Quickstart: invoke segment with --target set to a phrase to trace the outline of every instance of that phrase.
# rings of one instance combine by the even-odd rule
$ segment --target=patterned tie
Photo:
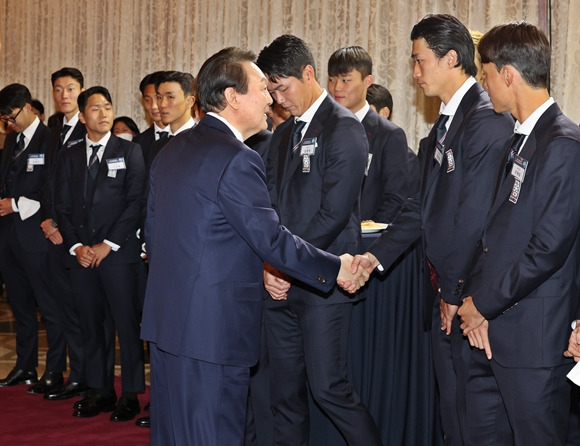
[[[60,146],[61,148],[64,144],[65,138],[67,134],[71,127],[70,125],[64,125],[62,130],[60,134],[59,143],[60,141]]]
[[[506,163],[505,172],[505,176],[507,177],[512,169],[515,157],[518,153],[521,146],[526,136],[526,135],[519,133],[515,133],[508,154],[508,158]]]
[[[12,158],[14,160],[17,158],[24,152],[25,148],[24,137],[23,133],[20,133],[18,139],[17,143],[15,146],[14,152]]]
[[[99,149],[102,146],[99,144],[97,145],[90,145],[91,149],[92,149],[92,153],[89,160],[88,170],[90,175],[93,180],[96,178],[97,173],[99,169],[99,161],[97,153]]]
[[[306,124],[306,123],[307,122],[298,120],[294,122],[294,124],[292,132],[292,141],[291,139],[292,146],[292,150],[291,152],[293,158],[294,154],[298,148],[302,139],[302,130]]]
[[[162,139],[168,135],[168,132],[166,131],[156,131],[157,136],[158,135],[156,140],[158,140]]]
[[[450,117],[449,115],[440,115],[436,125],[436,147],[440,150],[442,150],[443,144],[447,133],[446,124]]]

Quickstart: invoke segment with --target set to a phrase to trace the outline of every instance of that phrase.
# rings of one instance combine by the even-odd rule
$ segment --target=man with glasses
[[[66,361],[63,333],[55,299],[51,289],[47,268],[48,242],[41,229],[41,202],[47,175],[45,159],[47,149],[49,130],[35,115],[31,106],[31,94],[26,86],[19,84],[10,84],[0,91],[0,119],[11,132],[7,137],[0,170],[0,269],[4,278],[16,324],[17,342],[17,363],[5,379],[0,380],[0,387],[22,384],[36,384],[27,390],[31,393],[43,393],[38,390],[50,390],[62,384]],[[47,333],[48,348],[45,373],[38,383],[36,368],[38,364],[38,349],[36,303],[41,310]]]

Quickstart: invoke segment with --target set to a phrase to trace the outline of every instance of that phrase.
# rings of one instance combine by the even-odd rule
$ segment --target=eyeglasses
[[[4,122],[5,123],[15,123],[16,120],[19,115],[23,109],[23,107],[21,107],[21,108],[15,116],[11,117],[12,116],[6,117],[0,117],[0,121]]]

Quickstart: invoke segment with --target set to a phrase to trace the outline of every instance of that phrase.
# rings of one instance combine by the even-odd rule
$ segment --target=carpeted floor
[[[26,392],[28,386],[22,385],[0,389],[0,446],[30,446],[34,445],[53,446],[134,446],[149,445],[149,429],[137,427],[133,421],[113,423],[109,421],[110,413],[103,413],[93,418],[78,418],[72,416],[74,402],[80,398],[75,398],[64,401],[48,401],[37,395],[31,395]],[[141,409],[149,399],[149,388],[146,393],[139,396]],[[120,379],[115,377],[117,393],[120,394]],[[142,411],[139,416],[144,416],[149,413]]]

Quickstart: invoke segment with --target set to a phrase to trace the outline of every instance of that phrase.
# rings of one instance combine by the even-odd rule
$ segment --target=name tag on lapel
[[[27,160],[27,166],[26,171],[29,172],[33,172],[35,164],[36,165],[44,165],[45,163],[45,159],[44,154],[29,154]]]
[[[126,169],[126,165],[125,162],[124,157],[119,157],[121,158],[115,158],[106,160],[108,168],[109,171],[114,170],[119,170]]]
[[[314,138],[310,138],[302,140],[301,146],[300,155],[306,155],[310,156],[315,154],[315,150],[317,146],[317,139],[315,136]]]

